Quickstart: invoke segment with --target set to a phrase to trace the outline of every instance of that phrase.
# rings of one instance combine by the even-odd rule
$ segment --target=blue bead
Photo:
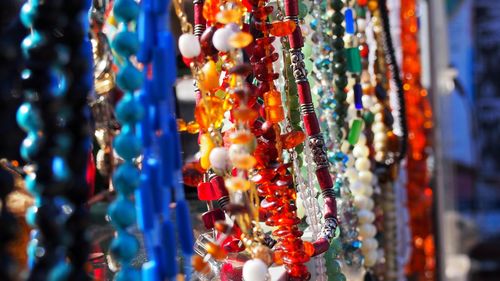
[[[34,227],[36,226],[36,216],[38,209],[36,206],[31,206],[26,210],[26,214],[25,215],[26,221],[29,226]]]
[[[354,34],[355,30],[355,26],[354,17],[352,9],[348,8],[345,11],[345,25],[346,27],[345,32],[348,34]]]
[[[32,268],[33,264],[35,261],[36,253],[38,245],[38,240],[36,239],[32,239],[34,240],[30,240],[27,246],[27,250],[26,250],[28,257],[28,264],[29,268]]]
[[[20,19],[23,25],[28,29],[32,27],[33,21],[36,14],[36,6],[31,5],[30,0],[23,5],[21,10],[20,13]]]
[[[116,80],[118,85],[122,90],[126,91],[133,92],[139,89],[142,85],[144,79],[142,73],[131,64],[132,63],[127,62],[118,72]]]
[[[39,149],[42,141],[41,137],[39,137],[36,133],[32,133],[30,132],[27,137],[23,140],[20,151],[21,156],[24,160],[29,161],[35,156]]]
[[[139,15],[140,9],[139,5],[136,1],[132,0],[116,0],[114,4],[113,11],[114,16],[120,21],[123,22],[129,22],[137,19],[138,15]]]
[[[115,201],[111,203],[108,209],[108,215],[110,216],[112,223],[116,225],[118,229],[119,228],[125,228],[135,223],[136,219],[136,214],[134,204],[124,196],[119,196]]]
[[[141,121],[144,114],[144,110],[141,104],[138,99],[136,99],[133,95],[129,93],[122,98],[116,107],[116,116],[118,120],[122,125],[127,123],[131,124]]]
[[[52,171],[55,178],[59,181],[66,181],[70,179],[70,177],[71,173],[66,161],[61,157],[54,157],[53,161],[52,162]]]
[[[51,271],[49,275],[47,280],[50,281],[64,281],[68,280],[68,278],[71,272],[71,265],[64,262],[61,262],[55,266]]]
[[[113,185],[116,190],[121,193],[127,196],[133,193],[140,184],[140,173],[137,167],[129,162],[125,162],[118,167],[113,175]]]
[[[53,96],[59,98],[64,96],[67,92],[67,81],[66,76],[63,71],[59,68],[55,67],[51,69],[50,76],[50,91],[52,95]],[[57,53],[61,54],[63,52],[61,51]],[[65,59],[60,59],[63,60]]]
[[[142,278],[141,273],[140,271],[131,267],[127,266],[126,267],[122,267],[121,271],[116,274],[114,280],[117,281],[141,281]]]
[[[32,33],[25,37],[21,44],[21,46],[23,50],[23,54],[27,59],[29,56],[29,50],[36,47],[43,42],[44,38],[39,32],[34,31]]]
[[[42,126],[42,122],[39,114],[37,109],[31,104],[26,102],[21,105],[18,110],[16,114],[16,118],[17,122],[22,129],[26,131],[36,131],[40,130]]]
[[[37,183],[36,178],[36,174],[34,173],[30,173],[26,175],[25,180],[25,185],[27,190],[31,193],[35,195],[39,195],[41,192],[43,187],[39,184]]]
[[[117,53],[117,54],[126,58],[138,52],[140,46],[138,38],[137,33],[128,31],[121,31],[116,35],[111,44],[111,46]]]
[[[113,257],[117,260],[122,263],[129,263],[137,254],[139,250],[139,243],[137,239],[132,235],[120,229],[116,238],[112,240],[110,247],[110,251]]]
[[[131,132],[129,131],[124,132],[122,128],[122,132],[114,139],[113,143],[116,151],[120,156],[126,160],[131,160],[139,156],[142,150],[142,143],[140,139]]]

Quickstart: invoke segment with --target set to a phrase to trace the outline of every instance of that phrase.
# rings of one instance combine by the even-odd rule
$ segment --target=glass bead
[[[198,255],[193,255],[192,258],[191,263],[194,270],[203,274],[205,274],[209,273],[211,269],[207,262],[206,263],[202,257]]]
[[[280,122],[284,120],[285,116],[284,110],[283,107],[279,106],[281,107],[267,107],[265,108],[266,114],[266,120],[270,122],[275,124]]]
[[[285,36],[292,34],[297,27],[295,22],[292,20],[286,20],[282,21],[278,21],[271,23],[271,26],[270,33],[274,36],[280,37]]]
[[[25,58],[29,58],[30,56],[30,51],[39,47],[47,41],[44,36],[38,32],[34,31],[24,38],[24,39],[21,43],[22,51],[23,49],[23,54]]]
[[[253,123],[258,117],[258,113],[254,110],[250,108],[246,107],[242,107],[235,109],[232,111],[234,119],[241,122],[246,122]]]
[[[117,199],[110,204],[108,208],[108,214],[111,219],[111,222],[119,228],[125,228],[135,223],[136,218],[135,207],[133,203],[125,197],[123,195],[119,195]]]
[[[185,120],[181,119],[177,119],[177,127],[179,132],[182,132],[187,131],[187,125]]]
[[[42,128],[42,122],[39,114],[37,109],[33,107],[34,106],[30,103],[24,102],[19,108],[16,114],[16,118],[17,122],[22,129],[26,131],[36,131]]]
[[[71,268],[71,264],[69,264],[65,262],[59,262],[50,272],[48,276],[48,281],[63,281],[68,280],[70,274],[72,270]]]
[[[305,133],[301,131],[293,131],[288,133],[281,136],[281,138],[283,145],[283,149],[289,149],[293,148],[302,143],[303,143],[306,137]]]
[[[26,189],[31,193],[37,195],[39,195],[41,192],[43,188],[40,184],[37,183],[36,178],[36,173],[29,173],[24,177]]]
[[[40,147],[42,143],[42,138],[36,133],[29,132],[27,136],[23,141],[21,146],[20,153],[23,159],[27,161],[30,161],[36,154],[39,150]]]
[[[132,93],[127,93],[118,103],[116,106],[116,116],[118,120],[121,124],[130,123],[134,123],[139,122],[142,118],[144,114],[144,110],[140,102],[136,99]]]
[[[344,12],[345,20],[345,24],[346,28],[345,31],[348,35],[349,34],[353,35],[355,31],[355,23],[354,18],[353,11],[351,8],[347,8]]]
[[[71,176],[71,172],[65,159],[61,157],[54,157],[52,161],[52,172],[53,174],[55,179],[59,181],[65,181],[69,180]]]
[[[234,166],[236,168],[244,170],[248,170],[252,168],[256,165],[257,161],[252,155],[248,154],[243,154],[245,155],[240,155],[231,159]]]
[[[119,156],[120,156],[126,160],[131,160],[137,157],[141,154],[142,148],[142,143],[141,139],[134,135],[134,133],[129,131],[124,133],[124,128],[122,128],[122,132],[114,139],[113,144],[114,147]]]
[[[203,16],[207,21],[207,23],[215,23],[217,15],[220,9],[219,8],[219,1],[217,0],[206,0],[204,3],[202,12]]]
[[[132,235],[123,230],[119,230],[117,235],[112,241],[110,245],[110,252],[115,259],[122,263],[129,263],[137,254],[139,250],[139,243],[135,236]]]
[[[360,48],[354,47],[350,48],[345,49],[345,52],[347,60],[347,70],[352,73],[361,73],[362,68],[361,57],[359,49]]]
[[[133,193],[140,183],[140,172],[136,166],[129,162],[125,162],[118,167],[115,171],[112,179],[114,188],[119,192],[127,196]]]
[[[353,87],[354,95],[354,99],[355,107],[357,110],[361,110],[363,109],[363,105],[362,100],[363,92],[362,87],[360,83],[355,83],[355,84]]]
[[[219,87],[219,74],[217,71],[215,62],[213,60],[209,60],[201,69],[200,78],[198,82],[198,86],[202,92],[208,92],[213,90]]]
[[[27,1],[22,7],[20,13],[20,19],[23,25],[28,29],[32,28],[33,22],[36,15],[36,7],[34,7],[30,1]]]
[[[113,13],[116,18],[117,19],[122,22],[128,23],[128,22],[136,20],[139,15],[140,9],[139,3],[137,1],[133,0],[115,0],[113,7]]]
[[[352,123],[348,136],[348,140],[349,144],[354,145],[356,144],[359,138],[362,128],[362,120],[360,119],[354,119]]]
[[[239,177],[231,177],[233,178],[226,179],[225,184],[226,188],[231,191],[234,192],[239,191],[243,191],[243,192],[248,190],[252,187],[252,183],[249,181]]]
[[[231,142],[231,143],[238,144],[244,144],[249,142],[254,139],[254,135],[249,131],[236,131],[238,132],[231,133],[229,138]]]
[[[209,254],[215,259],[218,260],[222,260],[226,258],[227,257],[227,253],[223,248],[218,245],[217,245],[212,242],[208,242],[206,245],[206,249]]]
[[[234,8],[232,9],[228,9],[219,11],[216,16],[216,20],[220,23],[225,24],[234,23],[238,23],[241,21],[243,14],[242,15],[242,10],[238,8]]]
[[[137,90],[142,86],[144,78],[142,73],[129,62],[127,62],[119,69],[116,79],[117,84],[122,90],[126,91],[133,92]]]
[[[111,43],[111,46],[116,53],[121,56],[127,58],[132,55],[138,52],[139,48],[139,41],[137,33],[128,31],[122,31],[118,32]]]
[[[229,44],[234,48],[244,48],[248,46],[252,43],[253,39],[253,37],[250,33],[242,31],[240,32],[234,33],[229,39]]]
[[[267,92],[263,94],[265,106],[272,107],[277,106],[282,106],[281,93],[275,90],[272,90]]]
[[[122,267],[119,272],[115,275],[114,281],[140,281],[141,279],[141,271],[129,266],[122,266]]]
[[[38,211],[38,207],[36,206],[31,206],[26,210],[25,219],[26,217],[26,222],[29,226],[34,227],[36,227],[36,216]]]
[[[303,244],[305,253],[310,257],[314,254],[315,250],[315,249],[312,243],[307,241],[304,241]]]
[[[199,132],[200,127],[198,123],[194,121],[190,121],[187,125],[187,132],[191,134],[195,134]]]

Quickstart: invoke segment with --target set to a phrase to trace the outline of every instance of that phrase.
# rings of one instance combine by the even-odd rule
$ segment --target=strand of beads
[[[0,164],[0,225],[2,225],[2,229],[0,231],[0,253],[2,256],[3,261],[0,265],[0,280],[11,281],[17,280],[19,272],[19,267],[9,252],[9,244],[13,242],[19,233],[19,223],[8,207],[7,202],[8,197],[14,189],[14,178],[4,166]]]
[[[140,89],[142,82],[141,72],[132,64],[131,57],[138,51],[139,43],[136,33],[131,30],[131,24],[136,21],[139,14],[139,4],[132,0],[116,0],[113,6],[113,15],[118,20],[120,30],[112,41],[111,45],[115,53],[124,60],[117,74],[116,81],[119,88],[124,91],[124,95],[116,107],[116,116],[122,127],[120,132],[113,141],[113,145],[117,153],[125,161],[115,171],[113,175],[113,185],[117,193],[117,198],[109,206],[108,213],[112,223],[117,231],[117,236],[111,241],[110,251],[113,256],[121,265],[120,271],[116,275],[115,280],[134,280],[139,279],[140,273],[131,266],[132,261],[139,251],[139,242],[130,232],[129,228],[136,223],[136,217],[134,204],[130,197],[139,184],[140,172],[133,161],[142,153],[142,143],[136,132],[136,126],[143,116],[144,110],[135,96],[135,92]]]
[[[23,6],[20,16],[24,26],[33,31],[22,42],[23,55],[25,60],[25,68],[22,73],[23,88],[27,102],[21,105],[17,114],[17,120],[20,127],[29,134],[23,142],[21,148],[21,155],[23,159],[34,164],[26,176],[26,187],[35,197],[35,204],[28,209],[26,214],[27,224],[38,228],[33,230],[28,248],[30,272],[29,280],[47,280],[55,268],[58,262],[64,262],[65,257],[63,241],[57,238],[62,234],[62,227],[67,217],[61,214],[54,197],[61,195],[61,184],[68,175],[62,168],[63,161],[56,160],[55,152],[62,147],[57,145],[56,141],[58,117],[56,113],[58,102],[66,89],[59,86],[64,80],[61,68],[66,61],[60,61],[64,56],[58,56],[56,49],[57,40],[53,35],[52,30],[62,28],[63,21],[53,21],[52,18],[66,18],[61,9],[61,2],[45,2],[29,1]],[[51,79],[57,81],[54,87]],[[62,253],[56,250],[62,246]],[[36,255],[42,251],[44,255]]]

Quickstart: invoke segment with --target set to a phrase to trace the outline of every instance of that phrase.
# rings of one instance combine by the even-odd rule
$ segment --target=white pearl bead
[[[366,145],[366,141],[367,141],[365,134],[361,133],[359,136],[358,143],[357,141],[356,145]]]
[[[376,122],[383,122],[383,114],[380,112],[379,112],[375,114],[374,119]]]
[[[357,19],[356,21],[359,33],[360,32],[364,32],[364,31],[366,28],[366,20],[361,18]]]
[[[377,249],[379,244],[378,245],[378,241],[374,238],[365,238],[367,239],[363,239],[362,244],[362,251],[363,249],[365,253],[366,252],[373,251]]]
[[[359,235],[364,238],[371,238],[375,236],[377,232],[376,228],[373,224],[367,223],[360,225],[359,228]]]
[[[371,223],[374,221],[375,217],[374,213],[371,211],[365,209],[361,209],[363,210],[358,211],[357,216],[358,214],[358,221],[360,224]]]
[[[363,107],[366,108],[371,108],[373,105],[373,100],[370,96],[366,95],[363,95],[362,98]]]
[[[383,110],[383,106],[379,103],[376,103],[373,107],[373,111],[375,112],[379,112]]]
[[[229,158],[232,162],[237,157],[248,153],[246,148],[244,145],[240,144],[232,144],[230,147],[228,152]]]
[[[381,133],[385,132],[385,127],[383,123],[381,122],[375,122],[372,127],[373,132],[376,133]]]
[[[370,185],[362,184],[364,185],[363,194],[368,197],[371,197],[373,194],[373,189],[372,185]],[[372,208],[366,208],[370,210],[373,209],[373,205]]]
[[[368,158],[363,157],[356,160],[355,165],[356,169],[360,171],[366,171],[370,169],[370,162]]]
[[[356,180],[357,181],[351,182],[350,187],[351,192],[355,195],[362,195],[364,192],[364,186],[361,182]]]
[[[360,171],[358,175],[359,180],[364,183],[367,184],[371,184],[373,179],[373,174],[369,171]]]
[[[268,270],[267,266],[262,260],[258,259],[253,259],[245,262],[244,267],[243,265],[242,276],[244,281],[265,281],[267,277],[268,273]]]
[[[346,102],[352,105],[348,108],[350,109],[351,108],[356,108],[351,104],[354,104],[354,93],[353,91],[349,91],[347,94],[346,98]]]
[[[356,208],[361,210],[362,209],[368,209],[367,207],[369,203],[368,202],[369,198],[368,198],[364,196],[356,196],[353,203]]]
[[[387,139],[387,134],[384,132],[377,132],[376,134],[375,132],[374,138],[374,142],[385,142]]]
[[[385,148],[385,144],[381,142],[375,142],[374,144],[374,148],[376,151],[380,151],[384,149]]]
[[[221,170],[226,170],[228,167],[228,162],[229,158],[227,149],[223,147],[216,147],[211,150],[209,157],[210,163],[213,168]]]
[[[371,267],[375,265],[376,264],[378,255],[376,251],[370,251],[364,255],[364,265],[367,267]]]
[[[353,154],[355,158],[368,157],[369,153],[369,149],[364,145],[355,145],[354,149],[353,150]]]
[[[178,46],[182,56],[189,59],[189,58],[193,58],[199,56],[201,52],[201,49],[200,44],[197,37],[196,36],[192,34],[184,33],[179,37]]]
[[[235,23],[231,23],[227,24],[223,27],[226,28],[227,28],[231,30],[236,33],[236,32],[240,32],[241,30],[239,26]]]
[[[376,156],[374,157],[377,162],[382,162],[384,159],[384,154],[382,152],[378,152],[374,155]]]
[[[349,168],[345,170],[345,175],[349,180],[352,184],[358,177],[358,173],[356,169],[354,168]]]
[[[217,30],[216,30],[213,36],[212,40],[215,48],[220,51],[222,52],[226,52],[230,50],[231,48],[229,41],[230,36],[234,34],[233,30],[229,28],[221,28]]]
[[[372,210],[374,207],[374,202],[371,198],[367,198],[366,205],[366,209],[368,210]]]
[[[357,114],[357,110],[354,106],[350,106],[348,109],[347,115],[347,119],[351,119],[351,120],[356,118]]]

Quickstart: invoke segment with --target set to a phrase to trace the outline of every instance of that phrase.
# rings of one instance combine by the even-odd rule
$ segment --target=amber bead
[[[183,132],[187,130],[187,126],[186,122],[182,119],[177,119],[177,123],[178,131]]]
[[[277,250],[273,252],[273,259],[274,263],[278,265],[282,265],[284,262],[283,260],[284,256],[284,252],[280,250]]]
[[[209,156],[211,151],[215,146],[215,145],[209,135],[210,134],[202,134],[200,138],[200,153],[201,155],[200,160],[200,164],[203,169],[207,169],[210,167],[210,163]]]
[[[281,140],[283,144],[283,148],[285,149],[289,149],[293,148],[302,143],[303,143],[306,137],[305,133],[301,131],[293,131],[288,133],[281,136]]]
[[[208,242],[206,245],[206,249],[207,251],[214,259],[219,260],[225,259],[227,256],[227,252],[221,247],[211,242]]]
[[[309,256],[311,257],[314,254],[315,250],[314,246],[311,242],[305,241],[303,243],[304,248],[304,252]]]
[[[278,123],[285,119],[285,115],[283,107],[279,106],[280,107],[267,107],[265,108],[266,114],[266,120],[272,123]]]
[[[253,156],[249,154],[245,154],[231,159],[233,163],[234,167],[239,168],[237,169],[247,170],[253,168],[257,162],[257,160]]]
[[[226,233],[228,232],[230,228],[228,224],[224,221],[222,220],[220,220],[215,222],[214,227],[218,232],[222,233]]]
[[[210,23],[214,23],[216,20],[217,15],[219,11],[219,4],[220,4],[218,0],[205,0],[202,13],[204,18]]]
[[[286,20],[284,21],[277,21],[272,23],[271,26],[270,33],[274,36],[280,37],[285,36],[292,34],[296,27],[296,23],[294,21],[290,20]]]
[[[222,124],[223,119],[225,110],[224,107],[224,101],[217,97],[212,96],[202,98],[200,102],[196,105],[195,112],[195,117],[196,121],[199,125],[200,129],[207,131],[209,127],[219,128]]]
[[[246,191],[250,189],[252,185],[253,184],[249,181],[239,177],[233,177],[225,180],[225,185],[227,189],[234,192],[237,191]]]
[[[249,142],[254,139],[254,135],[249,131],[238,131],[230,134],[230,139],[231,143],[236,144],[244,144]]]
[[[248,46],[253,41],[253,37],[250,33],[242,31],[234,34],[229,38],[229,44],[234,48],[244,48]]]
[[[258,118],[258,113],[254,110],[250,108],[246,107],[242,107],[232,110],[233,116],[237,121],[244,122],[252,122]]]
[[[272,90],[267,92],[263,94],[265,106],[273,107],[276,106],[282,106],[281,93],[275,90]]]
[[[194,270],[195,270],[198,272],[205,274],[209,273],[211,269],[207,262],[206,263],[202,257],[198,255],[194,255],[191,262]]]
[[[215,63],[213,60],[209,60],[201,69],[200,78],[198,82],[198,87],[204,92],[212,91],[213,90],[218,87],[219,87],[219,73],[217,72],[217,68]]]
[[[273,258],[271,250],[267,247],[263,245],[257,245],[252,251],[254,257],[260,259],[266,263],[267,265],[271,265],[273,262]]]
[[[238,23],[241,21],[242,17],[243,14],[241,9],[237,7],[234,9],[230,9],[222,10],[217,13],[216,18],[219,23],[225,24],[234,23]]]

